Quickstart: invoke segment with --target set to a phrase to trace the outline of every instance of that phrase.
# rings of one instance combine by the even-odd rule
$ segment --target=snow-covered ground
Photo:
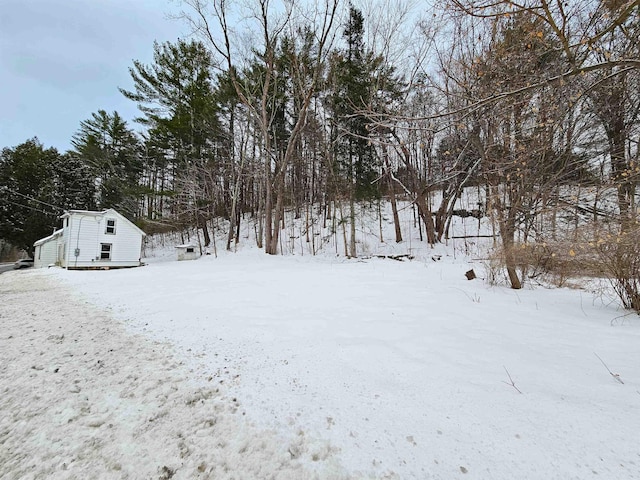
[[[464,278],[469,267],[482,276],[482,268],[450,246],[423,252],[412,261],[308,255],[270,256],[250,247],[189,262],[175,262],[170,255],[137,269],[79,272],[56,269],[9,272],[0,276],[0,478],[261,478],[534,479],[640,479],[640,322],[636,316],[611,321],[624,313],[614,303],[583,290],[538,288],[515,291]],[[419,243],[416,238],[388,247],[397,253]]]

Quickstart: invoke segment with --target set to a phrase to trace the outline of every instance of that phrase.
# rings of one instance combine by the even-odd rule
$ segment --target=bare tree
[[[226,0],[185,0],[192,10],[184,16],[199,34],[203,36],[218,55],[222,66],[230,73],[230,79],[241,103],[245,105],[259,127],[262,141],[265,227],[265,252],[271,254],[277,254],[280,228],[285,198],[285,177],[287,169],[293,159],[299,139],[304,127],[309,106],[318,86],[327,51],[332,41],[339,0],[324,0],[308,6],[298,1],[285,1],[257,0],[252,9],[232,9],[233,3]],[[273,148],[271,130],[274,120],[274,114],[270,106],[273,85],[276,80],[276,53],[279,43],[284,37],[295,38],[297,29],[304,26],[311,28],[315,37],[315,58],[311,65],[295,65],[292,69],[297,90],[300,94],[297,116],[279,156]],[[248,92],[237,73],[240,69],[248,67],[248,62],[257,60],[261,66],[262,75],[259,91]],[[253,48],[244,41],[249,35],[256,32]],[[232,27],[231,20],[245,29],[239,33]]]

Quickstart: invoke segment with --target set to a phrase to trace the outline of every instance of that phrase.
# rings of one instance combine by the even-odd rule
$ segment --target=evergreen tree
[[[379,197],[379,180],[381,171],[381,164],[371,138],[379,135],[371,114],[386,112],[389,104],[398,94],[400,83],[394,76],[393,69],[384,65],[383,58],[366,49],[364,42],[364,21],[362,13],[350,4],[348,20],[343,32],[345,47],[333,55],[330,66],[328,107],[332,114],[331,133],[333,149],[333,170],[336,189],[348,192],[350,207],[350,240],[349,255],[356,257],[355,201]]]
[[[218,178],[216,173],[220,167],[219,159],[228,156],[230,139],[226,135],[219,118],[219,109],[215,93],[215,80],[212,73],[213,60],[210,53],[201,42],[178,40],[177,43],[154,44],[154,63],[147,66],[136,60],[130,71],[134,84],[134,91],[120,90],[128,99],[135,100],[144,116],[135,120],[149,127],[147,147],[147,178],[162,176],[161,182],[146,182],[161,187],[161,197],[147,202],[147,213],[163,214],[167,210],[189,222],[191,217],[204,228],[206,219],[213,210],[215,185]],[[168,205],[164,198],[173,198],[174,202]]]
[[[176,44],[169,43],[159,44],[154,42],[154,63],[148,66],[134,60],[134,67],[129,69],[134,83],[134,92],[120,89],[125,97],[138,103],[138,107],[145,116],[135,120],[150,127],[152,135],[159,137],[170,151],[166,153],[181,167],[194,160],[202,158],[212,149],[212,144],[219,140],[220,128],[212,72],[213,61],[211,55],[201,42],[179,40]]]
[[[36,137],[12,148],[4,148],[0,155],[0,238],[28,252],[32,252],[34,242],[51,234],[59,223],[59,217],[65,209],[78,208],[78,209],[91,208],[93,179],[77,159],[69,155],[62,155],[54,148],[44,148]]]
[[[54,173],[53,177],[55,184],[55,196],[52,203],[66,210],[75,209],[81,209],[96,210],[96,180],[92,168],[81,159],[78,155],[73,152],[68,152],[59,156],[53,163]]]
[[[376,195],[377,191],[374,182],[378,174],[378,164],[374,147],[368,139],[372,122],[362,112],[367,110],[372,106],[375,82],[374,77],[376,69],[380,66],[381,59],[366,51],[364,43],[364,22],[362,12],[350,5],[348,22],[343,32],[343,36],[346,42],[346,47],[334,55],[330,74],[330,108],[333,114],[333,133],[335,149],[336,166],[353,191],[352,195],[357,199],[369,198]]]
[[[74,155],[90,168],[97,183],[96,204],[99,208],[116,208],[132,219],[138,215],[138,184],[142,170],[139,141],[118,113],[108,114],[104,109],[92,114],[92,118],[81,122],[79,131],[73,136],[72,144],[75,149]]]

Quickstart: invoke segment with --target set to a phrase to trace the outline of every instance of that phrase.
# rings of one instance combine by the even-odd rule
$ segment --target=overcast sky
[[[56,147],[62,152],[70,148],[71,137],[78,130],[80,122],[98,110],[117,111],[129,122],[130,127],[140,128],[131,121],[137,114],[136,104],[122,97],[117,87],[132,89],[133,85],[128,70],[134,59],[147,63],[152,63],[153,41],[173,41],[186,36],[187,28],[181,21],[167,19],[168,12],[179,10],[178,3],[165,0],[2,0],[0,18],[0,148],[13,147],[35,136],[47,147]]]

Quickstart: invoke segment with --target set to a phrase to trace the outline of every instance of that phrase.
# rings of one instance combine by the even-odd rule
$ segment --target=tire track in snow
[[[171,347],[128,332],[105,312],[75,300],[65,288],[34,272],[11,272],[0,279],[0,478],[51,479],[91,478],[226,479],[337,479],[362,477],[347,474],[339,465],[334,449],[324,442],[308,439],[301,430],[287,439],[252,426],[238,400],[227,396],[220,386],[190,377],[188,370],[174,355]]]

